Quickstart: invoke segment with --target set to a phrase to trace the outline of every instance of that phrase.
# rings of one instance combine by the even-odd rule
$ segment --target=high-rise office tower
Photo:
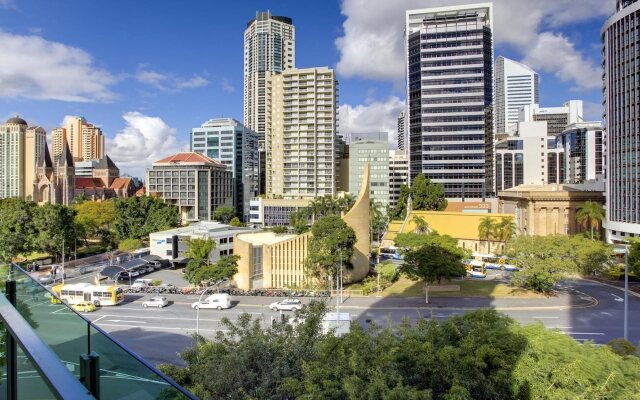
[[[244,32],[244,125],[258,134],[260,151],[259,156],[260,177],[259,190],[261,194],[265,194],[265,182],[266,158],[264,140],[267,127],[266,116],[266,85],[270,76],[295,67],[295,30],[291,18],[282,16],[272,16],[270,12],[256,12],[256,18],[249,22]]]
[[[360,191],[363,180],[363,174],[365,170],[365,165],[369,163],[369,170],[370,198],[379,204],[381,211],[385,212],[389,202],[390,193],[389,170],[389,150],[388,133],[383,132],[360,134],[354,132],[349,148],[349,191],[355,199]]]
[[[23,197],[24,193],[24,150],[25,136],[28,126],[26,121],[17,116],[7,120],[5,124],[0,126],[0,198]]]
[[[400,189],[402,185],[408,185],[408,162],[406,152],[399,150],[389,150],[389,207],[395,208],[400,197]]]
[[[399,115],[397,121],[397,131],[398,133],[397,140],[398,150],[405,150],[406,140],[406,121],[405,117],[406,113],[406,110],[402,110]]]
[[[450,199],[483,198],[493,192],[493,68],[492,3],[476,4],[413,10],[406,12],[406,23],[408,126],[410,180],[420,173],[432,180],[443,184],[446,197]]]
[[[547,122],[548,136],[558,136],[564,131],[569,124],[584,122],[583,111],[583,100],[571,100],[566,102],[560,107],[541,107],[537,104],[526,105],[521,108],[519,114],[519,122],[543,121]]]
[[[499,133],[507,132],[509,127],[518,122],[520,109],[526,105],[535,104],[539,104],[539,76],[534,70],[525,65],[501,56],[497,58],[495,65],[495,98],[494,111],[496,132]]]
[[[336,189],[336,137],[337,83],[334,71],[325,67],[320,68],[290,69],[270,77],[267,86],[267,130],[265,138],[266,150],[266,193],[273,196],[281,196],[285,198],[310,198],[335,195]]]
[[[78,116],[66,117],[63,126],[52,130],[52,144],[51,152],[55,164],[62,154],[63,148],[63,141],[67,143],[71,152],[74,161],[85,161],[104,158],[105,154],[105,140],[101,129],[87,122],[84,117]]]
[[[638,82],[637,78],[640,73],[640,50],[637,39],[640,28],[640,2],[629,0],[618,0],[617,5],[617,12],[606,21],[601,31],[603,62],[604,60],[604,109],[607,146],[606,171],[606,234],[608,242],[621,242],[640,235],[640,167],[637,161],[640,157],[640,103],[638,99]]]
[[[258,141],[257,134],[234,119],[228,118],[218,118],[209,120],[200,127],[191,129],[191,151],[201,153],[226,165],[228,170],[232,171],[234,183],[233,194],[233,201],[236,212],[245,222],[249,221],[250,200],[258,195]]]
[[[45,152],[46,142],[46,132],[42,127],[36,126],[27,128],[24,141],[24,195],[25,199],[34,200],[34,183],[37,177],[37,163],[41,156],[41,154]]]

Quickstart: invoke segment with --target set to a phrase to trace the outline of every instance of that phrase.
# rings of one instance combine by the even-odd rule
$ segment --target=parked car
[[[73,309],[79,312],[83,312],[87,313],[88,312],[92,312],[96,310],[96,306],[92,303],[90,302],[82,302],[72,305]]]
[[[214,308],[219,310],[226,309],[231,307],[231,303],[230,298],[228,294],[214,294],[201,301],[197,301],[191,304],[192,308],[196,309],[203,308]]]
[[[151,264],[147,264],[147,265],[140,267],[140,269],[146,271],[148,273],[154,272],[155,269],[154,268]]]
[[[278,302],[270,303],[269,308],[274,311],[294,311],[302,309],[304,305],[301,301],[297,299],[288,298]]]
[[[37,280],[43,285],[46,285],[54,283],[54,280],[50,275],[46,275],[41,277]]]
[[[118,280],[123,281],[130,280],[128,272],[123,271],[121,272],[120,272],[118,276]]]
[[[140,275],[140,272],[136,269],[133,269],[129,270],[129,273],[131,277],[136,277]]]
[[[151,279],[138,278],[140,279],[136,279],[132,285],[130,286],[133,288],[139,288],[147,286],[151,286],[150,285],[152,281]]]
[[[145,308],[152,307],[156,307],[161,308],[166,306],[169,304],[167,298],[163,296],[156,296],[149,299],[150,300],[143,301],[142,306]]]

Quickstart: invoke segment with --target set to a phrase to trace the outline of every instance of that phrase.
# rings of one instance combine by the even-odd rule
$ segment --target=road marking
[[[169,330],[176,331],[174,330],[187,331],[196,331],[195,328],[171,327],[146,326],[142,327],[136,327],[143,330]],[[100,323],[99,326],[110,326],[119,327],[132,328],[132,325],[117,324],[107,323]],[[228,332],[228,330],[218,329],[208,329],[200,328],[199,331],[218,332]]]
[[[52,312],[52,314],[56,314],[61,311],[66,310],[68,309],[66,307],[62,307],[57,310]]]
[[[102,319],[106,317],[106,315],[104,315],[90,322],[95,323]]]
[[[147,322],[145,321],[127,320],[123,320],[117,319],[115,320],[105,320],[108,322],[119,322],[136,323],[140,323],[144,324]]]
[[[624,301],[624,299],[612,293],[611,294],[614,298],[615,301],[622,302]]]
[[[141,316],[131,316],[112,314],[107,314],[102,317],[123,318],[127,319],[131,318],[148,319],[173,320],[195,321],[196,319],[195,317],[193,318],[165,317],[161,317]],[[199,318],[200,321],[219,322],[222,320],[220,319],[211,319]]]
[[[573,335],[605,335],[605,333],[591,333],[573,332],[563,332],[564,334]]]

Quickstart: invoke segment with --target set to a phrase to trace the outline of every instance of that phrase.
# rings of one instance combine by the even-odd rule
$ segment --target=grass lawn
[[[460,291],[440,292],[430,291],[429,297],[479,297],[502,298],[544,298],[545,296],[534,292],[509,286],[507,284],[476,279],[464,279],[447,282],[443,282],[443,285],[460,285]],[[402,275],[399,280],[391,286],[381,292],[382,296],[399,297],[424,297],[424,283],[421,281],[412,281]]]

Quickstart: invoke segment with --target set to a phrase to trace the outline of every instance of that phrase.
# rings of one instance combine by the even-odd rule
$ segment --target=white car
[[[274,311],[293,311],[300,310],[305,306],[301,301],[297,299],[293,299],[289,298],[290,299],[285,299],[279,302],[270,303],[269,308]]]
[[[192,308],[196,309],[205,308],[212,308],[220,310],[230,308],[231,304],[230,298],[228,294],[214,294],[201,301],[197,301],[191,304]]]
[[[160,296],[155,296],[143,302],[142,305],[144,308],[151,307],[156,307],[160,308],[164,307],[168,305],[168,301],[166,297]]]

